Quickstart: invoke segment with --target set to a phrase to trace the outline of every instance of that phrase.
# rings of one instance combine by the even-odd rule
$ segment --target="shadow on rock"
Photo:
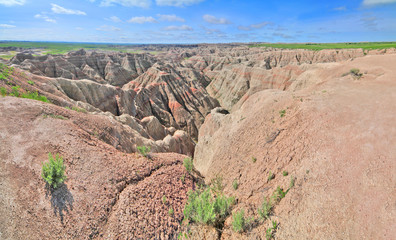
[[[65,214],[68,213],[73,210],[73,205],[74,199],[66,184],[62,184],[61,186],[56,189],[51,188],[53,187],[46,186],[47,191],[46,194],[46,198],[50,197],[51,205],[54,211],[54,213],[57,217],[59,214],[62,223],[63,225],[63,219]]]

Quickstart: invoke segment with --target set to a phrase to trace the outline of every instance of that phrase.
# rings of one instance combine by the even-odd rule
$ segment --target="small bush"
[[[44,96],[38,94],[38,92],[29,92],[28,90],[28,92],[21,94],[21,96],[19,97],[24,98],[31,99],[40,101],[45,102],[49,102],[47,98]]]
[[[254,164],[257,160],[257,158],[256,157],[252,157],[252,161]]]
[[[233,230],[240,233],[244,232],[246,228],[246,220],[244,214],[244,210],[241,210],[233,214],[233,223],[232,221]]]
[[[142,146],[137,146],[137,149],[138,151],[142,156],[147,158],[149,153],[151,149],[150,147]]]
[[[185,183],[185,175],[183,174],[180,178],[181,182],[184,183]]]
[[[234,178],[232,185],[234,190],[237,190],[239,185],[238,181],[235,179]]]
[[[165,194],[162,198],[162,203],[165,205],[167,201]]]
[[[11,86],[11,91],[10,96],[19,97],[20,95],[19,90],[20,86],[13,86],[12,88]]]
[[[0,93],[3,97],[7,95],[7,89],[5,87],[1,87],[0,89]]]
[[[359,69],[355,68],[354,68],[350,70],[350,74],[351,74],[355,77],[359,79],[360,78],[363,76],[363,72],[362,74]]]
[[[171,207],[168,212],[170,216],[173,216],[174,212],[173,208]]]
[[[85,109],[74,106],[73,105],[72,110],[83,113],[87,113],[87,109],[86,111]]]
[[[275,175],[270,171],[269,170],[268,182],[275,178]]]
[[[261,219],[268,219],[271,213],[273,207],[271,201],[267,199],[265,199],[262,204],[262,206],[258,209],[258,213]]]
[[[48,154],[49,162],[45,163],[43,163],[42,168],[42,177],[45,181],[47,183],[52,187],[55,189],[59,187],[66,179],[65,172],[65,166],[63,162],[63,158],[57,154],[55,156],[55,160],[51,153]]]
[[[286,112],[286,110],[283,110],[279,111],[279,113],[281,118],[285,116]]]
[[[277,202],[284,198],[287,192],[284,192],[282,188],[279,185],[273,194],[272,196],[272,200],[273,198],[274,202]]]
[[[26,82],[31,85],[32,85],[36,84],[34,82],[29,80],[29,81]]]
[[[288,176],[288,172],[287,171],[283,171],[282,174],[284,176]]]
[[[226,216],[228,216],[232,205],[234,202],[234,198],[230,197],[231,198],[227,197],[222,194],[218,195],[213,194],[210,187],[205,189],[198,189],[195,191],[190,191],[188,199],[184,209],[184,220],[204,224],[216,226],[220,226],[224,223]]]
[[[191,174],[193,167],[193,163],[192,158],[186,158],[183,160],[183,164],[188,173]]]

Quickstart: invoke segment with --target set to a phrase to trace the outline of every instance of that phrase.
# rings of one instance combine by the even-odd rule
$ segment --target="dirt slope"
[[[90,134],[90,128],[97,127],[99,132],[107,125],[102,118],[61,108],[54,105],[31,100],[12,97],[2,97],[0,103],[0,239],[125,239],[172,238],[176,233],[183,215],[182,211],[187,191],[192,188],[193,182],[182,166],[182,160],[186,156],[172,153],[153,154],[152,161],[134,154],[126,154],[105,143],[94,134]],[[65,159],[67,183],[53,192],[46,191],[45,184],[40,175],[42,162],[47,161],[49,152],[58,153]],[[53,116],[65,116],[66,120],[55,118]],[[171,207],[175,211],[172,216],[168,212]],[[162,200],[164,195],[168,201],[164,204]],[[179,179],[185,174],[184,183]]]
[[[292,83],[288,91],[264,90],[252,95],[242,104],[241,108],[229,114],[222,114],[213,110],[200,130],[199,141],[195,153],[195,165],[208,180],[218,174],[223,176],[228,194],[237,196],[239,202],[234,211],[243,208],[247,211],[248,215],[257,217],[257,210],[265,196],[270,196],[277,186],[288,188],[291,175],[296,177],[296,184],[277,205],[272,219],[280,223],[275,239],[396,239],[396,148],[396,125],[394,121],[396,110],[396,70],[394,66],[396,55],[384,56],[368,56],[338,63],[326,63],[312,65]],[[232,232],[230,217],[221,239],[265,239],[265,230],[270,225],[269,221],[254,227],[247,233],[240,235]],[[342,76],[353,68],[357,68],[364,73],[359,80],[350,74]],[[236,179],[240,184],[237,190],[232,189],[232,182]],[[275,174],[275,179],[268,181],[269,170]],[[288,177],[281,176],[284,169],[290,173]],[[251,157],[256,157],[257,161],[253,162]],[[283,118],[281,114],[281,110],[285,110]]]

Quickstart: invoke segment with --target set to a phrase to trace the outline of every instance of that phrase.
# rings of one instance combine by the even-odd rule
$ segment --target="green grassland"
[[[358,43],[306,43],[302,44],[296,43],[267,43],[252,45],[249,47],[268,47],[288,49],[306,49],[312,50],[335,49],[355,49],[360,48],[365,50],[382,49],[392,48],[396,48],[396,42],[360,42]]]
[[[109,51],[127,52],[134,53],[139,53],[136,51],[129,51],[130,46],[126,45],[105,44],[95,43],[75,43],[53,42],[28,42],[0,41],[0,47],[17,47],[29,49],[43,49],[43,54],[64,54],[70,51],[78,50],[82,48],[87,49],[95,49]]]

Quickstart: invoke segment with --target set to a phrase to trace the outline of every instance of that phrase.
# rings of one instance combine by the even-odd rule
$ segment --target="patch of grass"
[[[65,172],[65,166],[63,162],[63,158],[57,154],[55,155],[55,159],[51,153],[48,154],[49,162],[43,163],[42,168],[42,173],[41,175],[45,182],[50,186],[55,189],[59,187],[66,179]]]
[[[366,50],[379,49],[396,48],[396,42],[351,42],[349,43],[308,43],[304,44],[292,43],[291,44],[285,43],[274,44],[270,43],[267,43],[252,45],[248,47],[268,47],[288,49],[307,49],[312,50],[335,49],[355,49],[360,48]]]
[[[162,197],[162,203],[165,205],[167,201],[167,199],[165,195]]]
[[[168,212],[169,215],[172,216],[174,215],[174,211],[172,207],[171,206]]]
[[[83,113],[87,113],[87,110],[85,109],[74,106],[70,109],[72,110]]]
[[[225,219],[230,213],[231,207],[234,203],[234,197],[227,197],[222,193],[217,193],[213,191],[211,187],[203,188],[194,191],[190,191],[188,199],[184,209],[184,221],[193,222],[201,224],[205,224],[214,226],[220,228],[223,226]]]
[[[183,174],[180,178],[181,181],[184,185],[185,181],[185,175]]]
[[[10,67],[4,64],[0,63],[0,80],[9,80],[11,76],[14,72],[14,68],[12,67]]]
[[[273,207],[270,199],[265,199],[262,204],[260,208],[258,209],[258,213],[261,219],[268,219],[271,213]]]
[[[183,160],[183,164],[186,170],[189,174],[191,174],[193,167],[193,162],[192,158],[186,158]]]
[[[293,186],[294,188],[295,183],[295,179],[292,175],[290,179],[289,189],[288,190],[292,188]]]
[[[149,157],[149,153],[151,149],[151,148],[149,145],[148,147],[144,146],[137,146],[137,150],[142,156],[147,158]]]
[[[363,76],[363,72],[362,74],[359,69],[355,68],[354,68],[352,69],[351,69],[349,73],[354,77],[358,79],[359,79]]]
[[[25,93],[22,93],[20,97],[23,98],[31,99],[40,101],[45,102],[49,102],[47,98],[45,96],[41,95],[39,95],[37,91],[35,92],[29,92],[29,91]]]
[[[269,240],[273,238],[275,233],[276,233],[277,227],[278,227],[278,223],[276,221],[272,221],[272,226],[266,230],[266,239]]]
[[[285,116],[286,112],[286,110],[283,110],[279,111],[279,113],[281,118]]]
[[[235,178],[232,183],[233,189],[236,190],[238,189],[239,184],[237,180]]]
[[[245,231],[247,226],[245,216],[244,210],[243,209],[237,212],[232,215],[233,219],[232,224],[234,232],[235,231],[241,233]]]
[[[36,84],[34,82],[29,80],[29,81],[26,82],[31,85],[32,85]]]
[[[287,171],[283,171],[282,174],[284,176],[288,176],[288,172]]]
[[[286,196],[287,191],[285,192],[283,191],[283,187],[282,189],[279,185],[273,194],[271,198],[272,198],[273,202],[278,202]]]
[[[252,161],[254,164],[257,160],[257,158],[256,157],[252,157]]]
[[[268,179],[268,182],[275,178],[275,175],[270,171],[269,170],[269,175],[267,181]]]
[[[0,89],[0,93],[4,98],[7,94],[7,89],[5,87],[1,87]]]
[[[69,119],[61,115],[47,114],[49,115],[45,114],[42,116],[45,118],[50,117],[56,119],[66,120]]]
[[[19,91],[20,87],[21,86],[12,86],[11,89],[10,96],[19,97],[20,95]]]

